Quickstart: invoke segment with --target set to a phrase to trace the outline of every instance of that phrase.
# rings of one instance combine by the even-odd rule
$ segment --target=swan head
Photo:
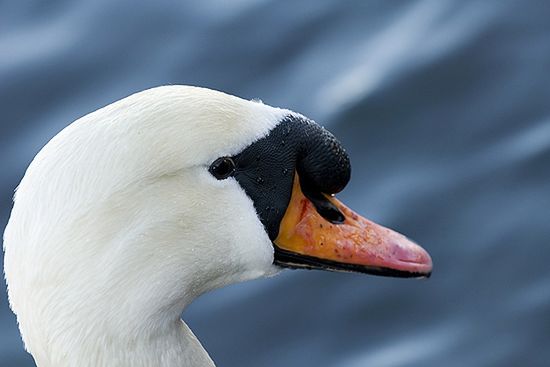
[[[401,235],[370,222],[348,209],[331,195],[343,189],[350,177],[349,157],[331,134],[300,114],[202,88],[183,86],[166,86],[140,92],[87,115],[71,124],[51,140],[33,160],[16,192],[12,213],[4,235],[5,270],[11,307],[17,315],[21,332],[28,350],[46,365],[62,360],[79,341],[99,338],[105,348],[118,338],[130,340],[147,331],[149,338],[176,320],[184,307],[203,292],[232,283],[275,274],[283,267],[317,268],[405,276],[427,276],[431,270],[431,261],[427,253]]]

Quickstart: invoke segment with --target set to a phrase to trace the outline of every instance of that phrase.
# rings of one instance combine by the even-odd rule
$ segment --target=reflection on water
[[[201,297],[183,315],[220,366],[545,366],[550,361],[548,315],[550,308],[550,227],[548,223],[550,203],[550,52],[548,10],[542,2],[414,1],[398,4],[381,1],[286,3],[271,1],[205,2],[191,6],[165,1],[148,4],[101,1],[89,2],[0,2],[0,82],[2,174],[0,178],[2,224],[8,220],[11,193],[34,155],[46,141],[70,121],[116,99],[147,87],[170,83],[202,85],[300,111],[330,128],[343,142],[352,157],[353,179],[341,197],[358,211],[375,220],[408,234],[431,252],[435,266],[433,277],[426,281],[378,278],[359,275],[288,271],[277,277],[229,287]],[[23,350],[3,289],[0,299],[0,358],[2,366],[31,366],[33,361]]]

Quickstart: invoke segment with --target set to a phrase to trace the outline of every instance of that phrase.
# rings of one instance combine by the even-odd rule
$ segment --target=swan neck
[[[112,366],[129,367],[144,367],[148,366],[169,367],[195,366],[200,367],[215,367],[214,363],[188,326],[181,320],[175,320],[172,324],[161,333],[152,333],[148,335],[140,335],[132,337],[112,336],[103,335],[93,339],[88,337],[86,342],[79,343],[77,350],[56,352],[51,350],[44,354],[40,353],[33,353],[37,367],[108,367]]]

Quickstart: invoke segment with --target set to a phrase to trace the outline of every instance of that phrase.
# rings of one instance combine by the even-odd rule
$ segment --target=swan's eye
[[[225,179],[232,175],[235,171],[235,163],[231,157],[220,157],[213,162],[209,168],[209,172],[215,177],[219,180]]]

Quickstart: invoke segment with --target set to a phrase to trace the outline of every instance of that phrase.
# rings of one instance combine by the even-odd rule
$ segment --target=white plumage
[[[206,170],[216,157],[234,154],[268,133],[288,111],[201,88],[182,86],[165,86],[138,93],[92,113],[74,122],[52,139],[40,152],[29,167],[16,193],[14,207],[4,235],[5,270],[11,307],[16,314],[25,345],[40,367],[89,366],[212,366],[212,362],[192,333],[180,319],[181,311],[197,296],[216,287],[276,273],[278,269],[273,265],[273,246],[255,212],[252,202],[234,179],[218,181]]]

